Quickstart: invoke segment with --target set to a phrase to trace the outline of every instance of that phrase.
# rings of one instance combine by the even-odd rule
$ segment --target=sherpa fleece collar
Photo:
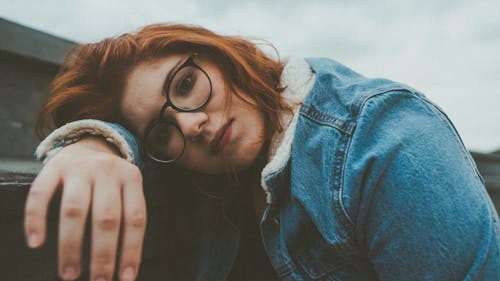
[[[286,88],[282,94],[286,101],[292,108],[293,114],[284,114],[279,118],[285,129],[273,136],[270,144],[268,162],[263,169],[261,173],[261,183],[262,187],[266,193],[266,199],[267,203],[271,203],[273,198],[266,181],[269,176],[283,169],[287,164],[291,154],[291,148],[298,118],[298,112],[301,104],[309,94],[314,84],[315,79],[315,75],[310,66],[304,58],[296,57],[289,57],[284,67],[281,78],[281,84]]]

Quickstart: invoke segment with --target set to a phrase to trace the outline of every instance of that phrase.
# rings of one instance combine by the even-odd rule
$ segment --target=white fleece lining
[[[271,193],[266,183],[265,179],[272,174],[284,168],[289,160],[291,153],[291,148],[299,114],[298,113],[300,106],[312,89],[315,79],[315,75],[310,66],[303,58],[297,57],[290,57],[287,62],[283,70],[281,78],[281,85],[287,87],[282,94],[288,104],[292,107],[293,115],[289,114],[283,114],[280,119],[285,128],[282,132],[275,134],[272,139],[269,150],[269,162],[266,164],[261,173],[261,184],[266,194],[266,199],[267,203],[271,203],[273,198]]]
[[[44,164],[51,158],[61,149],[66,146],[79,140],[83,135],[94,135],[104,137],[108,143],[114,144],[121,154],[123,158],[132,163],[133,161],[133,155],[132,150],[123,136],[110,126],[103,122],[98,120],[84,119],[69,123],[55,130],[39,144],[36,150],[35,155],[38,160],[43,161]],[[64,140],[63,146],[55,148],[54,147],[60,140]]]

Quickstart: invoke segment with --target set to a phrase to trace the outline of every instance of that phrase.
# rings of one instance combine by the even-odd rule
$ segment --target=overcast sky
[[[52,0],[34,1],[20,0],[14,1],[0,0],[0,16],[40,30],[79,42],[91,42],[132,30],[143,25],[159,22],[176,22],[198,24],[218,32],[268,40],[276,46],[281,55],[322,56],[333,58],[367,76],[387,78],[408,84],[423,92],[446,111],[460,132],[467,147],[475,151],[488,152],[500,148],[500,0],[448,0],[420,1],[389,0],[367,1],[356,0],[342,1],[306,1],[264,0],[242,1],[217,0],[213,1],[119,0],[104,1],[98,0]]]

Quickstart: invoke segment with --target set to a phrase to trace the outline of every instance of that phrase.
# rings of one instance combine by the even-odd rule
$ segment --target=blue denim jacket
[[[365,78],[333,60],[312,58],[307,60],[316,76],[313,88],[300,107],[290,155],[286,165],[262,179],[271,194],[268,206],[260,221],[261,237],[273,267],[282,280],[440,280],[500,280],[500,226],[498,216],[485,190],[483,181],[455,129],[445,114],[421,94],[407,86],[387,80]],[[215,199],[199,194],[193,201],[197,206],[190,229],[195,233],[186,233],[192,240],[188,251],[192,251],[185,273],[179,280],[225,280],[238,251],[239,233],[227,218],[224,207]],[[138,160],[137,145],[129,132],[122,127],[113,125],[129,142]]]

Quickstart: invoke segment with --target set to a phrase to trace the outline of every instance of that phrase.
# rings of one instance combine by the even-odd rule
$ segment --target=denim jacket
[[[262,185],[267,193],[267,207],[260,221],[261,238],[268,256],[277,275],[283,280],[336,280],[340,281],[371,280],[500,280],[500,227],[498,215],[484,187],[484,183],[456,130],[442,110],[417,91],[405,85],[382,79],[367,78],[332,60],[319,58],[311,58],[307,60],[307,70],[314,76],[277,148],[273,148],[280,156],[279,162],[271,159],[262,174]],[[190,200],[196,205],[189,217],[190,221],[189,246],[185,246],[189,260],[183,265],[188,267],[177,280],[224,280],[228,274],[238,250],[239,234],[228,218],[223,205],[218,201],[200,193]],[[138,145],[131,133],[119,125],[96,121],[99,125],[111,130],[121,142],[126,142],[126,147],[121,149],[124,156],[134,163],[139,163]],[[43,157],[50,147],[59,146],[72,138],[66,129],[62,128],[39,147],[38,156]]]

